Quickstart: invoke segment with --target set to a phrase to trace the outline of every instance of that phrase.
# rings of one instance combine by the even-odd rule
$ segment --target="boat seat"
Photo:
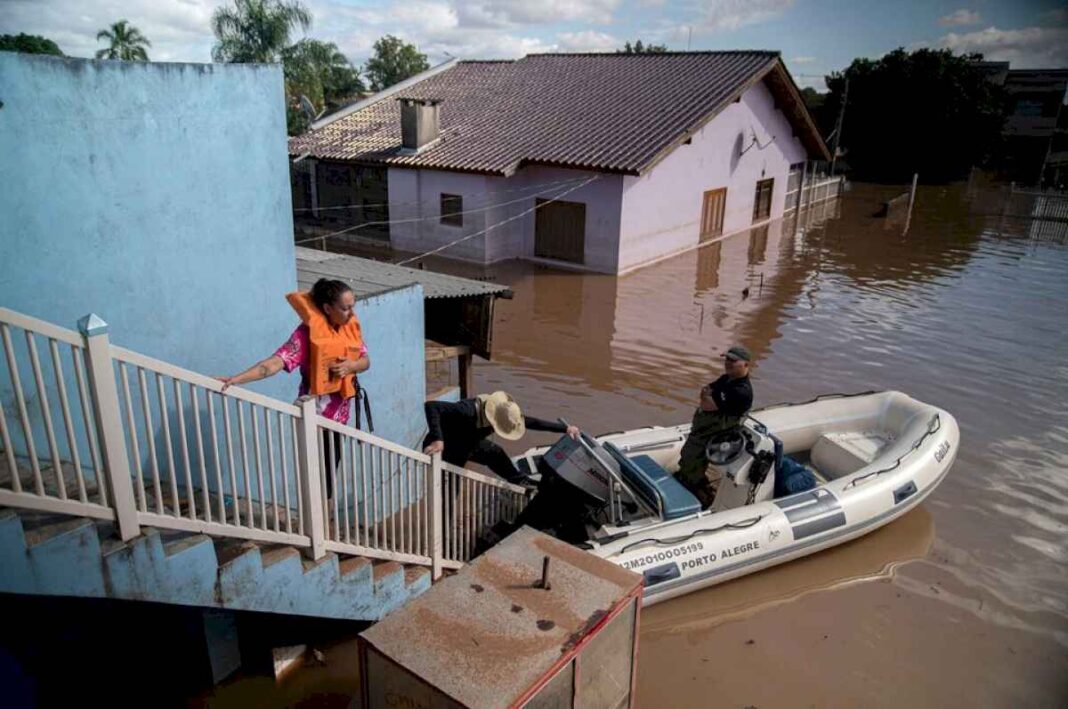
[[[663,520],[670,520],[694,514],[701,510],[701,504],[694,495],[652,458],[647,455],[641,455],[630,458],[609,441],[603,445],[619,464],[621,473],[628,485],[649,504],[654,508],[663,508]]]
[[[894,438],[883,431],[848,431],[846,432],[824,433],[817,441],[811,452],[811,463],[824,477],[832,479],[850,474],[871,463]]]

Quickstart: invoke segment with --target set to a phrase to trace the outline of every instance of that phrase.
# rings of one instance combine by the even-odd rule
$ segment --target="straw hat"
[[[519,440],[525,433],[525,420],[519,406],[507,392],[497,391],[491,394],[478,396],[483,404],[483,415],[485,420],[493,429],[496,434],[507,440]]]

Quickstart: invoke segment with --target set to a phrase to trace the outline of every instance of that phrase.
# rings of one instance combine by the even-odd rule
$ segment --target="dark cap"
[[[742,346],[733,346],[723,355],[725,358],[733,360],[741,360],[747,362],[751,362],[751,355],[748,349]]]

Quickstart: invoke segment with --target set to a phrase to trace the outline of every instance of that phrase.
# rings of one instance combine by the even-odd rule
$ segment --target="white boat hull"
[[[590,552],[646,576],[645,605],[659,602],[832,547],[863,535],[893,521],[922,502],[942,480],[954,462],[959,444],[959,428],[951,414],[896,392],[822,398],[805,404],[775,406],[750,413],[782,442],[786,455],[811,452],[815,470],[826,464],[830,478],[809,491],[715,512],[705,511],[665,522],[655,518],[604,530],[603,543],[593,542]],[[674,471],[689,425],[665,428],[652,428],[603,436],[596,440],[614,443],[619,449],[649,455],[667,470]],[[875,454],[852,471],[845,470],[853,450],[862,450],[866,444]]]

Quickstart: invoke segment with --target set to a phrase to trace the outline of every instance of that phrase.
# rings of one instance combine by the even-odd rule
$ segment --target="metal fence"
[[[437,578],[443,568],[457,568],[472,557],[478,537],[502,520],[513,520],[527,501],[526,489],[478,473],[445,464],[439,459],[318,416],[311,396],[291,405],[234,386],[223,392],[219,381],[110,344],[105,323],[93,315],[82,320],[80,334],[0,307],[0,338],[4,351],[0,368],[8,371],[0,386],[0,505],[114,521],[123,541],[139,535],[141,525],[301,547],[314,559],[335,552],[430,566]]]
[[[806,179],[795,180],[791,179],[788,183],[788,190],[785,196],[785,203],[784,214],[837,198],[844,192],[844,177],[822,177],[815,175],[811,175]],[[800,186],[803,181],[805,186]]]
[[[1001,211],[1002,215],[1021,217],[1037,220],[1064,222],[1068,222],[1068,193],[1049,190],[1029,189],[1019,189],[1013,182],[1008,188],[1003,199]]]

